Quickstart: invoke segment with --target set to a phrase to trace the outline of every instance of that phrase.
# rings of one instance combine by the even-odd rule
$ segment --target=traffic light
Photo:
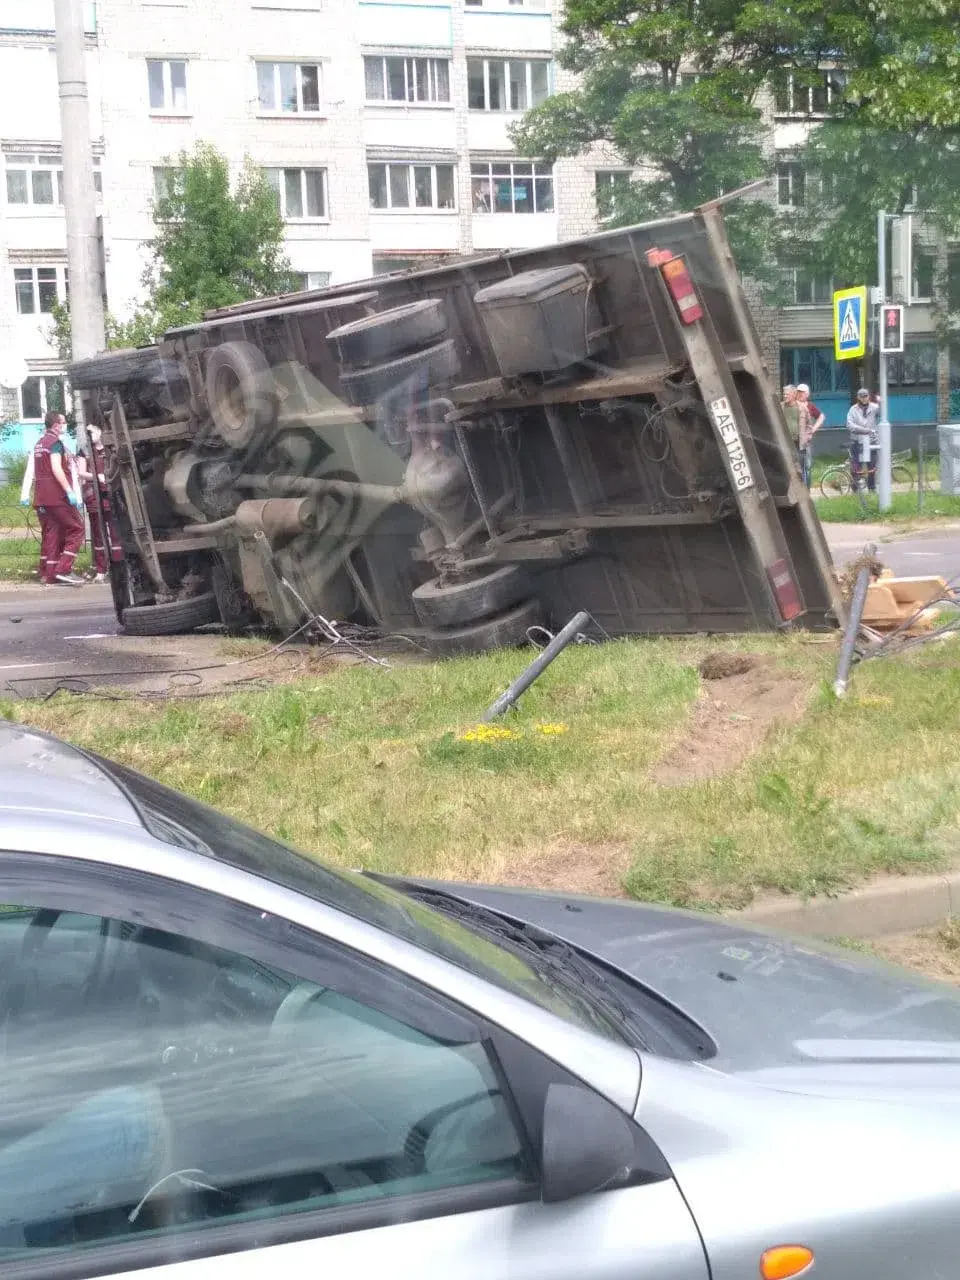
[[[902,353],[904,349],[903,305],[889,305],[883,304],[880,309],[881,316],[880,333],[880,354],[889,354]]]

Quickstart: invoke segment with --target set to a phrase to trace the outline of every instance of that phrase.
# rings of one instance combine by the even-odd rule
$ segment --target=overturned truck
[[[131,634],[168,634],[219,621],[233,628],[258,623],[289,633],[311,618],[362,621],[388,632],[415,635],[438,655],[523,643],[531,626],[555,626],[583,608],[610,634],[732,632],[787,626],[833,627],[842,609],[820,524],[802,482],[716,206],[688,215],[562,243],[210,311],[201,324],[168,332],[156,347],[105,354],[74,364],[70,376],[88,421],[100,424],[110,459],[109,503],[124,554],[110,573],[118,619]]]

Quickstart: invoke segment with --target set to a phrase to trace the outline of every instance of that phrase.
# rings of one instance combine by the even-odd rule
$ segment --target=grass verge
[[[924,498],[923,509],[918,512],[917,495],[913,493],[893,493],[890,512],[880,513],[876,494],[864,495],[863,500],[856,494],[827,498],[815,497],[815,505],[821,520],[830,523],[847,523],[878,522],[902,524],[939,518],[960,519],[960,497],[935,493],[927,493]]]
[[[571,869],[573,889],[582,863],[603,864],[616,887],[648,900],[708,907],[743,905],[761,890],[834,894],[874,873],[932,870],[948,861],[960,814],[960,643],[945,643],[907,658],[867,664],[856,672],[852,697],[839,704],[827,691],[835,652],[800,637],[623,641],[568,650],[525,695],[519,713],[492,729],[477,727],[479,713],[525,665],[530,655],[516,652],[384,670],[359,665],[265,691],[145,707],[142,701],[106,702],[61,694],[49,704],[7,704],[6,713],[121,760],[312,852],[347,865],[408,874],[536,882],[552,857]],[[768,670],[804,680],[812,697],[800,721],[777,726],[754,754],[721,777],[686,785],[656,786],[650,770],[687,730],[701,686],[696,664],[708,651],[749,648],[767,655]],[[722,681],[710,693],[723,699]]]

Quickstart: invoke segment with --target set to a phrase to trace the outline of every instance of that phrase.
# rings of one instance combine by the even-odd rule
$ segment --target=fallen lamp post
[[[556,634],[526,669],[486,711],[481,719],[485,724],[495,719],[515,704],[519,698],[554,660],[576,637],[590,621],[590,615],[584,611],[580,611]]]

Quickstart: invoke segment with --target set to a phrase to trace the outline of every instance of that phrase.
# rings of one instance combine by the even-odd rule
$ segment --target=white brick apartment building
[[[106,286],[110,311],[121,317],[135,304],[151,225],[151,201],[170,159],[199,140],[211,141],[238,167],[246,154],[266,170],[279,193],[291,266],[311,285],[342,282],[439,256],[537,245],[589,231],[595,225],[594,162],[566,161],[551,167],[513,153],[507,127],[558,86],[553,54],[559,31],[550,0],[95,0],[86,0],[91,129],[101,174]],[[8,393],[5,414],[33,424],[57,394],[61,365],[49,342],[51,302],[67,293],[65,228],[59,190],[60,132],[51,0],[6,0],[0,14],[0,139],[7,176],[0,218],[0,340],[27,361],[30,375],[16,401]]]

